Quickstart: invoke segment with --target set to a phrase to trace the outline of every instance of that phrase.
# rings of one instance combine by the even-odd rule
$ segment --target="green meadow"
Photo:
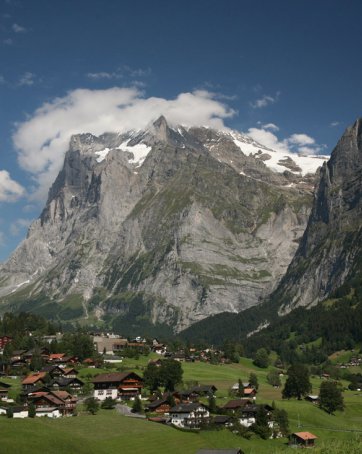
[[[216,431],[202,431],[198,433],[189,433],[152,422],[123,416],[112,410],[103,410],[94,416],[79,412],[78,416],[56,420],[44,418],[17,420],[0,417],[0,454],[39,454],[61,454],[65,453],[110,454],[164,454],[171,453],[195,454],[199,448],[224,448],[239,447],[247,454],[270,454],[296,451],[288,447],[286,439],[270,440],[262,440],[254,436],[249,440],[240,437],[225,429]],[[254,366],[251,360],[242,358],[239,364],[215,365],[204,363],[183,363],[184,382],[195,381],[205,384],[214,384],[218,388],[217,401],[220,406],[227,402],[230,387],[241,378],[244,382],[248,379],[250,372],[256,373],[259,383],[258,403],[270,403],[274,400],[278,407],[288,411],[291,431],[310,431],[319,437],[313,452],[317,454],[362,453],[362,393],[345,391],[344,396],[346,407],[345,411],[329,415],[311,403],[303,401],[281,399],[281,389],[272,388],[265,379],[269,369],[260,369]],[[150,358],[142,357],[138,360],[128,359],[122,363],[122,367],[129,367],[141,373]],[[82,369],[80,376],[94,375],[107,369]],[[313,392],[317,394],[321,381],[319,377],[312,378]]]

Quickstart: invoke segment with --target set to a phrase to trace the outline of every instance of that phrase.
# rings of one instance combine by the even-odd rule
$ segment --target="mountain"
[[[225,326],[228,326],[228,337],[245,341],[245,337],[252,338],[246,343],[256,348],[266,344],[273,348],[280,348],[280,344],[291,332],[300,334],[305,342],[321,337],[329,344],[327,349],[329,353],[334,349],[351,348],[347,345],[349,341],[360,342],[362,336],[360,326],[362,286],[362,120],[360,119],[347,129],[334,149],[328,162],[324,163],[320,171],[320,178],[316,189],[312,208],[308,224],[292,261],[277,288],[263,304],[237,315],[228,313],[221,314],[205,319],[182,332],[184,338],[193,341],[201,337],[208,342],[219,343],[225,337]],[[306,312],[303,308],[311,309]]]
[[[272,150],[235,131],[169,125],[163,116],[143,130],[123,133],[107,133],[97,137],[87,133],[73,136],[66,154],[63,168],[52,186],[44,209],[39,218],[30,226],[27,237],[0,268],[0,310],[29,310],[51,318],[66,320],[87,319],[88,323],[106,323],[116,329],[167,327],[178,331],[212,314],[223,312],[238,312],[259,304],[276,288],[292,259],[306,227],[311,208],[316,169],[325,161],[326,157],[304,156]]]
[[[320,179],[308,225],[298,249],[275,295],[281,302],[279,313],[286,313],[299,306],[308,306],[313,305],[331,295],[354,273],[359,269],[362,252],[362,119],[360,119],[345,131],[332,153],[329,161],[322,166]]]

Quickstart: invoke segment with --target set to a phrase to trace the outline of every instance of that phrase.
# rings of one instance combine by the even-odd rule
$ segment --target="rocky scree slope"
[[[89,323],[104,319],[109,323],[133,313],[136,318],[169,325],[177,331],[212,314],[228,311],[237,312],[258,304],[273,291],[288,267],[307,224],[315,179],[313,173],[323,160],[315,157],[284,156],[257,143],[248,137],[231,131],[218,131],[208,128],[170,127],[163,116],[142,131],[131,131],[123,134],[109,133],[96,137],[90,134],[72,136],[62,169],[50,190],[46,205],[40,217],[31,226],[27,236],[0,270],[0,310],[31,310],[53,318],[68,320],[87,318]]]

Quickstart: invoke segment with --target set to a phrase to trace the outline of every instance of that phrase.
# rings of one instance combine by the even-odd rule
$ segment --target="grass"
[[[14,453],[20,454],[27,453],[57,454],[70,453],[111,454],[115,453],[130,454],[196,453],[199,448],[226,448],[239,447],[247,454],[272,454],[291,452],[284,439],[274,440],[262,440],[254,436],[249,441],[226,430],[214,431],[202,431],[198,433],[188,433],[169,427],[147,421],[124,417],[114,411],[102,410],[95,417],[82,413],[77,417],[54,420],[43,418],[20,420],[13,420],[1,417],[0,422],[1,443],[0,448],[1,454]],[[247,380],[251,372],[256,373],[259,383],[257,402],[270,403],[274,400],[278,408],[283,408],[288,412],[291,431],[309,431],[318,436],[317,445],[313,454],[356,454],[362,451],[362,393],[345,391],[344,395],[346,410],[331,416],[305,400],[281,400],[281,389],[275,389],[267,383],[266,377],[269,369],[260,369],[254,366],[251,360],[242,357],[239,364],[213,365],[199,362],[182,364],[184,371],[184,381],[197,381],[204,384],[213,384],[217,386],[218,405],[222,405],[227,401],[229,388],[240,379]],[[122,366],[138,371],[147,365],[150,357],[140,356],[139,359],[127,358],[123,360]],[[113,369],[85,369],[80,369],[80,377],[109,371]],[[312,377],[313,393],[317,394],[321,383],[321,378]]]

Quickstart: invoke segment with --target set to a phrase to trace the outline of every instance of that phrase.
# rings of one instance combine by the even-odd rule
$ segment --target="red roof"
[[[293,433],[293,435],[297,436],[297,437],[302,439],[306,441],[307,440],[314,440],[318,438],[318,437],[313,434],[309,432],[299,432],[297,433]]]
[[[57,353],[53,354],[50,354],[49,356],[49,360],[51,360],[62,359],[65,355],[65,353]]]
[[[40,380],[44,378],[46,374],[45,372],[39,372],[30,375],[27,377],[22,381],[22,385],[33,384]]]
[[[257,391],[253,388],[244,388],[243,393],[244,391],[244,395],[249,394],[257,393],[255,392]]]

